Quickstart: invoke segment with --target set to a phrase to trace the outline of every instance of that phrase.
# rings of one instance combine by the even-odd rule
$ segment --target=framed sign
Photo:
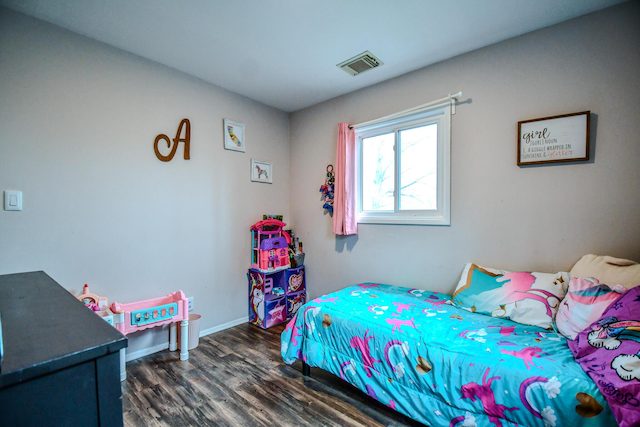
[[[576,113],[523,121],[518,122],[518,147],[517,162],[518,166],[533,164],[579,161],[589,160],[589,145],[590,111]]]

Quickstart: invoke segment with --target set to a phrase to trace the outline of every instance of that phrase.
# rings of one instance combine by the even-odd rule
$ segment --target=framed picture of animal
[[[223,119],[224,143],[224,148],[228,150],[238,151],[245,152],[245,124],[233,121],[228,119]]]
[[[254,159],[251,159],[251,181],[258,182],[267,183],[272,184],[272,171],[273,165],[271,162],[267,162]]]

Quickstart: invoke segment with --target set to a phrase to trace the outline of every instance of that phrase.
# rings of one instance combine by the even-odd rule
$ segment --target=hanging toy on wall
[[[327,172],[325,182],[320,188],[319,192],[323,193],[324,199],[324,203],[323,207],[326,213],[328,212],[330,216],[333,216],[333,203],[334,195],[335,175],[333,165],[328,165],[326,169]]]

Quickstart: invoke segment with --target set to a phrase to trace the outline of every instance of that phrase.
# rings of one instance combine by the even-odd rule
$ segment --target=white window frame
[[[450,138],[451,106],[448,102],[446,105],[438,106],[425,111],[410,114],[356,129],[357,169],[357,223],[380,224],[440,225],[450,225],[450,155],[451,143]],[[398,141],[398,132],[407,129],[428,125],[434,123],[438,123],[437,160],[437,210],[400,210],[398,193],[401,169],[400,156],[397,149]],[[395,173],[394,178],[394,211],[377,212],[369,211],[363,211],[362,194],[362,143],[363,139],[385,134],[394,132]]]

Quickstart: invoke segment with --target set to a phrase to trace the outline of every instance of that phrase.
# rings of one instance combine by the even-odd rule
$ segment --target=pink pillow
[[[566,296],[561,303],[555,321],[559,332],[569,339],[574,340],[577,335],[594,322],[600,318],[609,305],[625,292],[626,288],[621,285],[616,285],[612,288],[604,284],[600,284],[598,279],[592,278],[572,277],[569,283],[569,288]]]

